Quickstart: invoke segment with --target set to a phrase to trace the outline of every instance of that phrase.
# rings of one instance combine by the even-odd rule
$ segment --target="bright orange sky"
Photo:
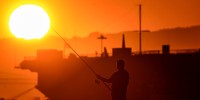
[[[35,4],[40,6],[44,8],[49,15],[51,22],[51,26],[57,30],[62,36],[69,38],[74,37],[72,36],[84,37],[88,36],[91,32],[110,33],[118,33],[124,31],[134,30],[138,30],[138,7],[139,1],[142,1],[143,7],[143,12],[142,10],[143,17],[143,21],[142,23],[143,29],[156,30],[165,28],[184,27],[189,26],[200,25],[200,12],[199,14],[200,6],[200,0],[1,0],[0,3],[0,52],[0,70],[8,68],[12,68],[20,63],[24,58],[24,56],[36,56],[37,49],[54,49],[63,50],[64,45],[62,40],[59,38],[54,39],[50,39],[44,38],[40,40],[26,41],[25,40],[21,41],[18,39],[9,38],[14,36],[10,32],[8,26],[8,22],[10,15],[14,9],[24,4]],[[80,39],[77,43],[76,37],[72,39],[70,44],[76,49],[78,53],[83,54],[87,52],[94,54],[96,51],[100,52],[100,41],[95,38],[98,37],[94,34],[95,36],[87,40],[84,45],[79,45],[81,41],[85,41],[83,38],[77,38]],[[111,43],[108,45],[106,45],[110,54],[111,48],[117,47],[121,47],[121,33],[115,41],[111,41],[115,39],[108,39],[104,42]],[[132,46],[133,51],[138,51],[138,46],[137,35],[133,38],[129,36],[127,40],[127,44],[129,47]],[[150,38],[146,38],[144,42],[143,47],[149,49],[147,43],[152,42]],[[154,45],[153,49],[160,49],[162,44],[156,45],[152,43],[159,41],[157,37],[156,37],[157,41],[150,43]],[[52,35],[57,36],[57,35],[51,28],[47,35]],[[167,41],[168,44],[177,42],[175,36],[174,40]],[[85,46],[87,43],[91,43],[86,50]],[[177,48],[177,45],[182,44],[182,40],[181,43],[177,43],[176,47],[170,46],[173,48]],[[192,43],[188,43],[186,48],[190,47],[193,42]],[[191,48],[195,47],[199,47],[198,43],[196,46],[192,46]],[[193,41],[198,40],[197,36]],[[68,47],[68,51],[72,52]],[[9,39],[3,39],[8,37]],[[180,38],[184,40],[186,38]]]
[[[12,36],[10,32],[8,27],[8,23],[9,17],[13,10],[21,5],[26,4],[34,4],[38,5],[42,7],[46,10],[50,17],[51,21],[51,26],[53,27],[64,37],[70,38],[74,36],[82,37],[86,37],[92,32],[111,33],[117,33],[123,31],[134,30],[138,30],[138,6],[139,0],[76,0],[16,0],[8,0],[0,2],[0,39],[5,38]],[[166,28],[183,27],[187,26],[200,25],[200,15],[199,11],[200,7],[200,1],[198,0],[143,0],[143,25],[144,29],[155,30]],[[45,45],[41,44],[39,40],[35,42],[35,46],[31,46],[30,42],[27,41],[25,46],[19,45],[20,43],[14,41],[16,40],[11,40],[12,42],[6,43],[1,42],[0,45],[3,52],[0,53],[4,55],[0,63],[3,67],[5,65],[1,63],[9,64],[9,66],[14,65],[16,60],[17,64],[22,61],[24,56],[31,56],[36,54],[36,49],[54,49],[63,50],[63,41],[59,40],[60,43],[57,43],[44,41]],[[100,46],[94,48],[90,47],[89,50],[78,50],[79,54],[84,54],[88,51],[87,53],[93,53],[96,51],[100,52]],[[138,51],[138,41],[134,40],[137,42],[131,42],[133,46],[133,51]],[[47,35],[52,35],[57,36],[57,35],[51,28]],[[114,45],[114,42],[118,41],[121,44],[121,40],[116,40],[109,43],[113,43],[112,47],[108,47],[110,52]],[[93,45],[100,43],[95,36],[96,41],[93,41]],[[160,49],[161,45],[158,45],[159,48],[153,47],[149,49]],[[31,48],[31,50],[26,51],[26,48]],[[72,46],[78,48],[82,47],[77,47],[72,44]],[[18,46],[12,43],[18,43]],[[16,55],[19,59],[15,59]],[[142,47],[146,48],[147,45]],[[117,47],[121,45],[119,43]],[[7,57],[5,60],[5,55]],[[12,63],[9,62],[12,60]],[[11,45],[5,45],[10,44]],[[17,53],[17,55],[14,54]]]
[[[89,35],[89,33],[96,31],[108,33],[118,32],[128,30],[138,30],[138,9],[137,4],[142,1],[143,5],[143,25],[144,29],[155,30],[165,28],[169,28],[183,26],[183,27],[187,26],[198,25],[200,24],[200,12],[199,14],[200,5],[199,7],[200,1],[198,0],[5,0],[7,1],[0,1],[0,16],[1,14],[0,21],[0,38],[4,38],[12,35],[11,34],[8,29],[8,22],[9,16],[14,9],[21,5],[26,4],[36,4],[42,6],[46,10],[49,15],[51,19],[51,24],[56,30],[64,35],[69,38],[73,36],[79,36],[83,37]],[[55,33],[50,30],[48,35],[55,35]]]

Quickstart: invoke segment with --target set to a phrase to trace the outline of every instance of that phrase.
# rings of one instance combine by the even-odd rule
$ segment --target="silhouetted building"
[[[199,92],[197,88],[199,86],[198,81],[200,75],[199,71],[200,61],[199,63],[200,55],[200,49],[177,51],[179,52],[170,51],[170,45],[163,45],[162,50],[163,54],[151,52],[146,54],[140,55],[131,55],[131,48],[126,48],[124,35],[123,34],[122,43],[122,48],[114,48],[111,57],[108,57],[106,48],[104,57],[82,57],[95,71],[103,73],[98,73],[108,76],[109,71],[114,71],[117,58],[123,58],[126,63],[126,69],[129,70],[130,77],[129,86],[127,92],[127,100],[199,100]],[[33,60],[25,60],[20,63],[20,68],[24,69],[28,69],[34,72],[38,72],[38,83],[37,88],[47,96],[51,100],[109,100],[110,96],[105,89],[98,85],[94,84],[94,76],[85,66],[83,62],[75,55],[71,54],[68,58],[63,58],[62,51],[52,50],[38,50],[37,55],[37,59]]]
[[[55,60],[59,60],[63,59],[63,53],[64,52],[53,49],[50,49],[48,50],[38,50],[37,53],[37,60],[45,61],[49,61],[50,59],[50,61]]]
[[[132,49],[130,48],[126,48],[125,43],[125,38],[123,33],[122,42],[122,48],[114,48],[112,49],[112,53],[113,57],[124,57],[131,56]]]
[[[170,46],[168,45],[163,45],[162,48],[162,53],[165,54],[170,54]]]
[[[109,56],[109,55],[107,51],[106,47],[104,47],[104,51],[101,55],[101,57],[105,57],[108,58]]]

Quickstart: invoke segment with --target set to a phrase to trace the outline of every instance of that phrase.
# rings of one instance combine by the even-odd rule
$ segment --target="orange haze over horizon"
[[[10,65],[9,60],[12,59],[12,65],[17,65],[14,63],[18,62],[17,64],[22,60],[24,56],[29,56],[36,55],[36,49],[54,49],[63,50],[63,45],[64,45],[62,40],[57,40],[61,42],[54,43],[53,41],[47,43],[46,38],[50,36],[54,36],[58,37],[51,27],[45,38],[40,40],[22,41],[26,43],[23,43],[17,39],[12,39],[15,38],[10,32],[8,27],[8,23],[9,17],[13,10],[19,6],[25,4],[35,4],[40,6],[44,8],[48,14],[50,18],[52,27],[65,38],[70,39],[75,42],[71,45],[74,46],[75,44],[75,48],[85,48],[83,47],[77,47],[76,39],[71,38],[81,37],[85,37],[89,36],[93,32],[99,32],[105,34],[109,34],[132,30],[138,30],[138,8],[139,0],[82,0],[74,0],[72,1],[68,0],[64,1],[50,0],[19,0],[21,1],[14,0],[8,0],[0,2],[0,13],[1,14],[0,21],[0,39],[10,38],[11,40],[8,44],[1,41],[1,49],[6,53],[2,53],[6,56],[1,56],[3,60],[7,56],[6,60]],[[183,0],[142,0],[143,9],[142,11],[143,19],[142,23],[143,29],[156,30],[165,28],[182,27],[192,26],[200,24],[200,15],[198,10],[200,9],[199,5],[198,5],[200,1],[196,0],[189,0],[191,1]],[[79,50],[80,54],[93,53],[101,50],[90,47],[85,50]],[[109,41],[119,45],[109,45],[109,53],[111,53],[111,46],[118,47],[120,46],[119,42],[121,38],[119,36],[118,42]],[[138,50],[137,42],[135,43],[131,42],[130,45],[134,50]],[[92,43],[99,43],[95,36],[96,41]],[[26,48],[30,48],[30,50],[26,52]],[[154,46],[155,50],[159,47]],[[138,39],[137,38],[132,39],[135,41]],[[8,55],[12,56],[11,59]],[[162,37],[166,39],[168,37]],[[151,47],[146,49],[152,49]],[[15,58],[19,56],[21,58]],[[34,45],[29,46],[33,43]]]
[[[1,0],[0,3],[0,70],[0,78],[6,78],[6,82],[9,78],[10,73],[15,73],[12,77],[32,78],[34,81],[27,85],[5,84],[0,85],[0,96],[5,95],[9,97],[17,91],[23,91],[30,87],[33,88],[37,83],[37,74],[28,70],[15,69],[13,68],[21,63],[25,56],[32,56],[36,57],[36,53],[38,49],[51,49],[64,50],[64,44],[63,42],[54,31],[53,28],[62,36],[66,39],[77,52],[82,55],[87,54],[95,55],[96,52],[100,53],[100,40],[96,38],[101,34],[104,34],[108,39],[104,41],[104,46],[106,46],[110,54],[113,48],[117,48],[121,47],[121,42],[122,32],[126,32],[126,46],[132,48],[132,51],[139,51],[139,45],[138,40],[139,34],[132,34],[134,30],[139,30],[138,11],[138,4],[142,1],[142,28],[146,30],[151,30],[150,35],[147,33],[143,34],[144,39],[143,44],[143,50],[160,50],[163,44],[170,44],[170,49],[187,49],[200,48],[200,39],[199,41],[200,33],[200,18],[200,12],[199,14],[200,6],[200,0]],[[25,4],[34,4],[42,7],[47,12],[50,19],[51,27],[48,33],[42,39],[28,40],[18,39],[13,36],[9,30],[8,23],[11,13],[18,7]],[[164,31],[164,34],[160,34],[157,30],[164,29],[172,29],[178,27],[183,27],[187,29],[179,30],[180,33],[176,32],[176,28],[168,33],[168,31]],[[197,29],[193,27],[193,34],[190,34],[191,31],[186,28],[191,26],[198,26]],[[69,48],[65,48],[66,50],[65,56],[73,52]]]

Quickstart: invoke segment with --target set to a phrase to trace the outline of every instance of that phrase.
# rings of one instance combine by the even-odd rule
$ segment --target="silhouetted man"
[[[124,71],[125,62],[123,60],[119,60],[118,59],[117,64],[118,71],[112,74],[112,76],[108,79],[104,78],[99,75],[97,75],[97,78],[105,82],[112,83],[112,90],[111,92],[112,100],[126,100],[126,96],[127,88],[129,80],[129,74],[125,69]]]

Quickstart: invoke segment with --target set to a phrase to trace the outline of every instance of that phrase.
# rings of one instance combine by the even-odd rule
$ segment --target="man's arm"
[[[112,82],[110,77],[110,79],[107,79],[99,75],[97,75],[97,78],[103,81],[104,82],[111,83]]]

